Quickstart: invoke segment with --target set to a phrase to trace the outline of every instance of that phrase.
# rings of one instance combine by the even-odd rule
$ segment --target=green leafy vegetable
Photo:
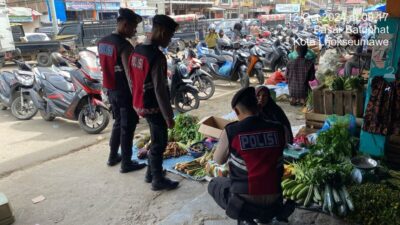
[[[174,128],[169,130],[168,132],[168,136],[170,141],[174,141],[181,142],[187,145],[200,141],[204,138],[203,137],[198,131],[199,125],[198,126],[198,121],[199,121],[197,117],[186,114],[179,114],[175,119],[175,126]]]

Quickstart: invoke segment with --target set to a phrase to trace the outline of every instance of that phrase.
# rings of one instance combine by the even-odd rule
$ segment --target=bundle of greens
[[[350,214],[347,218],[350,221],[359,224],[372,225],[376,224],[385,225],[400,225],[400,220],[397,218],[400,218],[400,191],[392,189],[387,186],[382,184],[377,184],[367,183],[365,184],[353,186],[349,188],[349,192],[352,197],[353,201],[355,205],[355,211]]]
[[[183,143],[188,146],[193,143],[201,141],[203,137],[198,131],[199,127],[198,122],[199,121],[197,117],[186,114],[179,114],[175,119],[175,126],[174,128],[169,130],[168,133],[169,141],[174,141]]]
[[[319,134],[316,144],[311,147],[308,155],[301,161],[295,164],[294,162],[296,179],[302,182],[306,182],[318,185],[329,183],[332,184],[342,184],[347,180],[351,172],[352,168],[349,158],[351,157],[353,148],[355,144],[355,140],[351,135],[346,125],[339,123],[335,124],[329,129]]]
[[[351,91],[354,90],[362,90],[364,83],[364,82],[363,78],[359,77],[331,77],[325,79],[325,85],[329,87],[330,90],[338,91],[343,90]]]

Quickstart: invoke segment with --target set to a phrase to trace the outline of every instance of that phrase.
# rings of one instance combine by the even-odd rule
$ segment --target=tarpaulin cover
[[[174,168],[177,163],[188,162],[194,160],[195,158],[189,155],[184,155],[176,158],[175,157],[166,159],[163,160],[163,168],[169,172],[176,174],[189,179],[200,181],[205,180],[205,178],[204,177],[199,179],[200,178],[193,177],[181,172],[174,169]],[[138,148],[134,145],[132,149],[133,149],[132,160],[136,160],[140,163],[145,163],[147,166],[148,162],[147,159],[138,159],[137,154],[138,156]]]

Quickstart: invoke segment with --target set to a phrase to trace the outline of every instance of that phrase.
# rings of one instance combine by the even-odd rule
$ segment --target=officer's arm
[[[226,130],[224,129],[222,133],[218,142],[218,144],[213,156],[213,160],[219,164],[221,165],[227,162],[227,161],[229,157],[229,140],[227,136]]]
[[[151,70],[152,81],[153,81],[155,92],[156,97],[159,107],[164,118],[167,122],[169,121],[173,121],[173,112],[170,101],[170,96],[168,88],[167,73],[167,63],[165,58],[164,58],[159,61],[157,61]]]
[[[121,54],[121,60],[124,68],[125,74],[126,77],[128,82],[129,88],[132,94],[132,85],[129,70],[129,58],[131,54],[133,51],[133,47],[131,46],[124,48]]]

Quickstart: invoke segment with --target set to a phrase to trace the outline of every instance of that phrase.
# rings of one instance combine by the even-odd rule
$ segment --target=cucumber
[[[314,186],[314,195],[317,200],[318,201],[322,200],[322,199],[317,186]]]
[[[347,208],[345,204],[341,204],[338,209],[338,215],[342,217],[346,216],[347,214]]]
[[[289,179],[284,179],[281,183],[282,187],[283,186],[290,181],[292,180]]]
[[[291,180],[289,181],[281,186],[283,187],[281,188],[286,189],[292,189],[290,188],[294,186],[298,183],[294,180]]]
[[[297,199],[305,198],[305,197],[307,194],[308,188],[309,190],[308,186],[305,186],[304,188],[300,190],[298,194],[296,196]]]
[[[313,196],[312,200],[314,201],[312,202],[318,203],[318,199],[316,197],[314,192]]]
[[[304,202],[304,206],[308,206],[312,198],[313,192],[313,185],[311,185],[308,187],[308,191],[307,196]]]
[[[349,209],[349,210],[354,211],[354,206],[352,202],[351,198],[345,187],[346,186],[342,186],[340,191],[341,191],[344,196],[345,200],[346,203]]]
[[[337,205],[341,205],[342,203],[342,201],[339,195],[337,190],[334,188],[332,188],[332,190],[333,198],[335,202]]]
[[[298,184],[293,190],[291,193],[291,195],[298,196],[296,195],[300,192],[299,191],[303,189],[305,185],[303,184]]]
[[[328,197],[327,195],[328,193],[325,187],[324,196],[323,206],[322,208],[323,212],[328,212]]]
[[[325,187],[325,193],[327,204],[328,209],[330,213],[333,213],[334,204],[333,200],[332,191],[330,185],[327,184]]]

